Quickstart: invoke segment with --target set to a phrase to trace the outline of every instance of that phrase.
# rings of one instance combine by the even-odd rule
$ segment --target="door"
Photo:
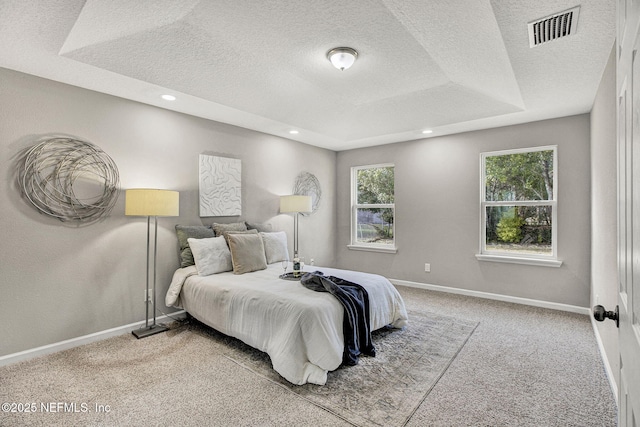
[[[619,317],[620,378],[619,391],[619,426],[624,427],[640,427],[640,31],[640,0],[617,0],[617,41],[616,52],[617,58],[618,130],[618,215]]]

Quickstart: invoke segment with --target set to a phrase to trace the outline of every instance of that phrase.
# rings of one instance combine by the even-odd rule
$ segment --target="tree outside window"
[[[394,201],[394,165],[384,165],[362,166],[352,168],[352,236],[351,241],[353,246],[363,246],[389,248],[395,248],[394,231],[395,206]]]
[[[541,257],[556,257],[556,211],[557,201],[556,170],[557,164],[556,147],[554,146],[482,154],[482,173],[483,193],[481,201],[483,216],[481,253],[488,254]]]

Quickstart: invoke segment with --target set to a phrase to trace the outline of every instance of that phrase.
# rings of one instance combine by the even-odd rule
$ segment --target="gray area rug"
[[[225,343],[228,349],[226,356],[245,368],[274,382],[314,404],[357,426],[401,426],[406,424],[421,403],[433,388],[472,334],[478,323],[433,313],[409,311],[409,325],[403,330],[384,328],[373,333],[373,340],[376,350],[376,357],[361,357],[357,366],[342,367],[328,374],[327,383],[323,386],[308,384],[297,386],[286,381],[273,370],[268,355],[252,348],[238,340],[227,337],[195,322],[189,328],[208,335]]]
[[[16,402],[16,410],[0,411],[0,426],[130,426],[134,425],[183,426],[273,426],[400,425],[405,424],[433,388],[472,334],[478,324],[439,314],[410,311],[410,325],[403,330],[385,329],[375,332],[376,358],[362,357],[358,366],[342,368],[330,373],[326,386],[307,385],[295,386],[282,379],[272,368],[267,355],[195,321],[172,325],[169,332],[138,340],[127,334],[0,368],[0,402]]]

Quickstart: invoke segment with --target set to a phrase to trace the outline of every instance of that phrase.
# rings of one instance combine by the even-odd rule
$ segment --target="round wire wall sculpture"
[[[50,138],[36,145],[26,151],[19,173],[19,184],[25,196],[40,212],[64,221],[95,222],[108,215],[117,201],[119,188],[119,177],[118,170],[113,160],[103,151],[92,143],[70,138]]]
[[[294,195],[304,195],[312,197],[312,213],[301,213],[301,215],[306,216],[310,215],[316,212],[320,205],[322,194],[320,183],[316,176],[308,172],[301,172],[297,177],[294,185],[293,192]]]

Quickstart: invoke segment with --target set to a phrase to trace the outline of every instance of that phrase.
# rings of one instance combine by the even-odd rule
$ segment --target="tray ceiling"
[[[340,150],[424,138],[422,131],[429,128],[434,136],[589,112],[615,37],[615,2],[596,0],[574,1],[468,0],[427,1],[419,0],[288,1],[284,0],[243,1],[231,0],[109,0],[51,2],[19,0],[0,3],[0,66],[58,81],[335,150]],[[580,19],[574,34],[530,49],[527,23],[580,5]],[[354,66],[346,71],[335,70],[325,56],[327,51],[338,46],[350,46],[360,53]],[[177,101],[162,101],[160,94],[175,94]]]

